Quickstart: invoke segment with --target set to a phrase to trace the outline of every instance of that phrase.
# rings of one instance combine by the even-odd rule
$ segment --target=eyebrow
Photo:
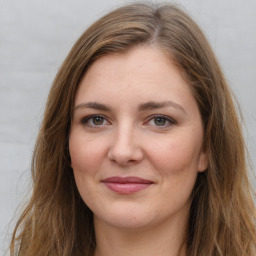
[[[180,105],[172,101],[155,102],[151,101],[149,102],[143,103],[139,105],[139,111],[153,110],[162,108],[167,107],[172,107],[182,111],[185,113],[186,113],[185,109]]]
[[[74,107],[74,110],[81,108],[90,108],[98,110],[106,111],[110,111],[111,109],[105,105],[100,103],[94,102],[87,102],[89,103],[84,103],[78,104],[78,105]]]
[[[182,112],[186,113],[185,109],[180,105],[172,101],[168,101],[158,102],[151,101],[149,102],[143,103],[138,106],[138,111],[142,111],[159,109],[167,107],[172,107],[182,111]],[[98,110],[107,111],[111,111],[111,108],[103,104],[95,102],[89,102],[85,103],[81,103],[74,107],[74,111],[81,108],[90,108]]]

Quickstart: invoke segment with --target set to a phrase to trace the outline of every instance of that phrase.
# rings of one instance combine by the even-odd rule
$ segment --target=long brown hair
[[[70,166],[70,158],[68,150],[68,140],[75,94],[80,80],[90,64],[102,56],[116,52],[123,52],[139,45],[148,45],[159,48],[174,59],[176,64],[183,72],[191,88],[199,107],[204,124],[205,131],[204,146],[209,158],[208,170],[199,174],[193,192],[186,239],[187,256],[230,256],[255,255],[256,240],[255,221],[255,208],[252,198],[253,192],[248,180],[247,165],[244,142],[239,121],[231,95],[230,91],[216,59],[204,35],[191,18],[176,6],[170,4],[157,6],[152,6],[144,4],[133,4],[116,9],[99,20],[86,30],[73,47],[61,67],[53,83],[46,106],[44,117],[35,147],[32,164],[33,192],[29,203],[23,212],[15,228],[10,248],[11,255],[29,256],[82,255],[92,256],[95,248],[95,240],[92,213],[82,200],[77,190],[72,170]]]

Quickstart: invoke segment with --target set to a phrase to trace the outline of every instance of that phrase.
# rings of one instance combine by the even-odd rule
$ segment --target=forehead
[[[157,48],[151,47],[141,46],[132,49],[124,53],[109,54],[100,58],[93,63],[84,75],[79,85],[76,96],[75,104],[80,104],[86,101],[98,101],[122,104],[129,102],[133,104],[142,102],[159,100],[160,101],[175,100],[186,105],[186,101],[194,99],[189,84],[184,80],[180,69],[176,66],[171,58],[165,53]]]

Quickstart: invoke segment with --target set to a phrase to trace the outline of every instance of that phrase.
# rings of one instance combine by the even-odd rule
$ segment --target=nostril
[[[112,143],[109,148],[108,155],[109,160],[115,162],[120,165],[124,165],[137,163],[139,161],[143,158],[142,148],[140,143],[138,139],[136,139],[136,131],[134,128],[133,124],[125,122],[123,122],[119,124],[118,129],[116,129],[116,133],[114,133],[113,132]]]
[[[114,147],[109,150],[108,155],[109,160],[110,160],[117,163],[121,165],[125,165],[135,163],[139,161],[143,158],[143,154],[140,148],[138,146],[137,148],[133,147],[123,149],[115,147]]]

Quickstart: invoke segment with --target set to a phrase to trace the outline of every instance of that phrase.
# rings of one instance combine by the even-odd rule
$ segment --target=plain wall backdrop
[[[43,113],[44,106],[50,86],[59,67],[80,34],[94,21],[113,8],[131,1],[119,0],[36,0],[0,0],[0,255],[5,255],[14,221],[9,224],[14,216],[18,205],[24,201],[30,188],[30,161],[37,133]],[[244,128],[245,136],[254,167],[256,164],[256,84],[256,0],[178,0],[174,2],[182,6],[196,21],[205,33],[218,58],[229,83],[240,103],[247,128]]]

